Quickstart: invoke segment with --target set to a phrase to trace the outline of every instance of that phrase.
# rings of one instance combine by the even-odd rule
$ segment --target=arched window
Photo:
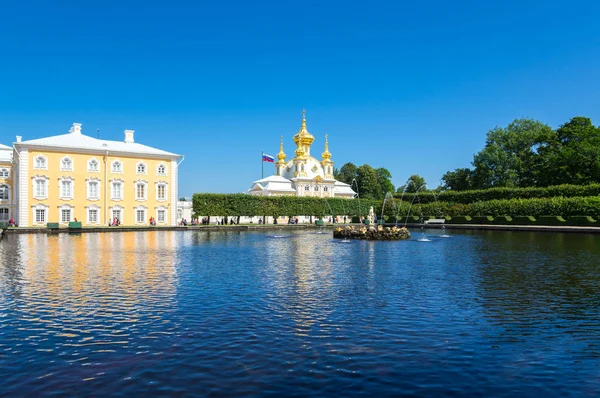
[[[9,169],[5,168],[1,168],[3,169],[0,169],[0,178],[8,178],[10,173]]]
[[[67,156],[65,156],[65,157],[61,159],[61,170],[64,171],[72,171],[73,169],[73,163],[72,159]]]
[[[328,187],[324,187],[324,192],[328,192]]]
[[[137,165],[137,174],[146,174],[146,167],[145,163],[141,162],[140,161]]]
[[[166,176],[166,166],[162,163],[158,165],[157,170],[157,174],[160,176]]]
[[[91,172],[98,172],[99,170],[99,162],[95,159],[90,159],[88,163],[88,171]]]
[[[35,159],[35,168],[38,169],[46,169],[47,167],[47,158],[42,155],[38,155]]]
[[[317,185],[314,189],[315,191],[319,191],[319,187]]]
[[[112,162],[112,173],[123,173],[123,169],[122,164],[120,161],[117,160]]]
[[[307,184],[305,187],[305,191],[309,191],[310,188]]]
[[[10,187],[7,185],[0,185],[0,200],[9,200],[10,196]]]

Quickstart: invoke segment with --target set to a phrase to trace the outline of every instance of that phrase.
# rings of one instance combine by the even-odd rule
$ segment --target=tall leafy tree
[[[522,187],[533,186],[537,184],[537,174],[540,168],[541,160],[538,150],[552,140],[554,132],[548,125],[532,119],[522,118],[514,121],[504,128],[496,127],[488,132],[484,149],[475,155],[473,161],[474,171],[472,180],[476,188],[507,187]]]
[[[381,187],[379,180],[377,171],[369,165],[365,164],[357,168],[357,180],[360,198],[371,199],[383,199]]]
[[[426,189],[426,182],[424,178],[420,176],[415,174],[410,176],[406,184],[398,188],[397,192],[401,192],[414,193],[420,190],[422,191]]]
[[[350,162],[343,165],[337,172],[334,169],[334,176],[337,180],[348,184],[352,184],[352,181],[357,178],[357,170],[358,170],[357,166]]]
[[[381,197],[385,197],[388,192],[394,193],[394,186],[391,181],[392,177],[391,173],[385,168],[378,168],[376,170],[378,178],[379,183],[381,187]]]
[[[542,160],[540,175],[540,185],[579,184],[588,184],[594,182],[600,182],[600,129],[594,126],[589,118],[583,117],[574,117],[557,129],[554,137],[548,144],[539,149]]]
[[[442,177],[443,186],[442,187],[443,189],[456,190],[456,191],[463,190],[468,190],[473,188],[472,183],[473,175],[473,171],[468,168],[458,168],[453,171],[449,171],[445,173]]]

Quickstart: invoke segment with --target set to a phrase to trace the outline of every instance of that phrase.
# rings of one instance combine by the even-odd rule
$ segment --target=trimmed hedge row
[[[518,216],[514,217],[506,216],[495,217],[489,216],[477,216],[473,217],[467,216],[456,216],[446,220],[447,224],[472,224],[495,225],[524,225],[571,226],[596,226],[600,227],[600,221],[588,216],[573,216],[565,218],[561,216],[541,216],[537,218],[530,216]]]
[[[393,194],[396,199],[403,198],[403,201],[410,202],[419,202],[423,204],[439,202],[449,202],[457,204],[467,204],[479,201],[519,199],[545,198],[560,197],[579,197],[596,196],[600,195],[600,184],[578,185],[565,184],[556,186],[544,187],[516,188],[495,188],[483,190],[456,191],[432,192],[433,191],[419,192],[418,194],[408,193],[403,194],[399,193]]]

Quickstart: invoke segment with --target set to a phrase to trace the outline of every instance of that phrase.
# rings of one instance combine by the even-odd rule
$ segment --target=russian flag
[[[274,162],[274,157],[270,155],[266,154],[263,153],[262,157],[262,161],[265,162]]]

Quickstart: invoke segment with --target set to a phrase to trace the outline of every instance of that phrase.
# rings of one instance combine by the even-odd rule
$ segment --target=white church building
[[[306,130],[305,110],[303,114],[301,128],[293,138],[297,148],[295,152],[296,157],[286,162],[286,155],[283,150],[283,141],[280,142],[280,148],[275,165],[275,174],[253,182],[252,187],[248,190],[248,194],[266,196],[293,196],[335,198],[344,198],[349,199],[354,198],[356,194],[348,184],[335,180],[333,174],[334,164],[331,158],[332,154],[328,151],[328,139],[325,135],[325,149],[319,160],[311,156],[311,146],[315,138]]]

